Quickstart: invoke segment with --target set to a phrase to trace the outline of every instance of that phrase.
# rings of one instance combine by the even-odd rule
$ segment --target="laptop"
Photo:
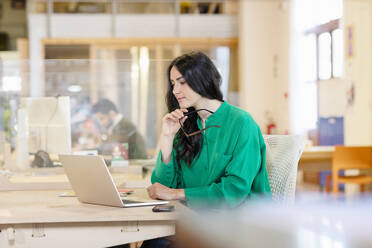
[[[167,204],[169,201],[151,200],[153,199],[130,200],[121,197],[103,158],[101,156],[93,155],[59,155],[59,159],[63,166],[66,174],[79,201],[83,203],[120,207],[128,207],[147,206]]]

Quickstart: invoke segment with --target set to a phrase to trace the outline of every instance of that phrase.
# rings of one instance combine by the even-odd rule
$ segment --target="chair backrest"
[[[337,170],[350,169],[372,169],[372,146],[336,146],[333,155],[333,169]]]
[[[272,193],[272,198],[274,202],[291,203],[294,201],[296,185],[298,163],[304,148],[304,137],[291,135],[263,135],[266,146],[266,166],[267,170]]]

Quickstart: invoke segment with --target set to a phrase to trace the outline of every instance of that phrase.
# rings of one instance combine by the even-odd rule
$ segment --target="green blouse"
[[[254,197],[258,195],[267,195],[271,196],[271,192],[267,173],[265,163],[266,150],[264,141],[259,127],[250,115],[243,110],[231,105],[224,101],[214,114],[210,115],[205,122],[205,126],[214,125],[219,125],[220,128],[213,127],[206,130],[203,135],[203,145],[199,156],[193,159],[190,168],[182,160],[180,170],[176,161],[176,152],[173,148],[171,161],[167,164],[162,163],[160,151],[157,160],[156,167],[152,174],[151,183],[157,182],[171,188],[184,188],[187,204],[192,207],[216,205],[226,205],[230,207],[234,207],[239,205],[248,198]],[[200,118],[197,125],[201,128]]]

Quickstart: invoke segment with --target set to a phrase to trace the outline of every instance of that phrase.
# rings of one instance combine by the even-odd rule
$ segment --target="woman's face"
[[[173,86],[173,93],[177,100],[180,106],[180,108],[184,108],[195,107],[202,97],[197,93],[191,89],[191,88],[186,82],[182,75],[177,69],[174,65],[170,72],[170,76],[171,82]]]

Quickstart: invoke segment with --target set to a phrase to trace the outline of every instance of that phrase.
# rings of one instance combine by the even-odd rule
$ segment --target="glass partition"
[[[46,46],[46,59],[39,62],[41,64],[30,66],[29,61],[11,60],[1,62],[0,87],[0,152],[2,164],[12,157],[16,169],[59,166],[57,153],[94,154],[104,155],[108,162],[113,161],[113,165],[125,165],[132,161],[154,159],[157,154],[157,146],[161,125],[161,118],[166,112],[165,97],[167,86],[167,67],[174,57],[174,48],[163,46],[160,59],[156,59],[160,52],[153,47],[137,46],[110,48],[97,48],[94,53],[94,58],[76,59],[72,58],[76,55],[74,47],[64,47],[64,52],[57,52]],[[223,90],[227,92],[230,75],[230,47],[216,47],[202,50],[213,59],[224,79]],[[45,152],[50,156],[51,163],[37,162],[36,158]],[[31,80],[30,68],[37,68],[41,73]],[[38,88],[42,95],[30,95],[29,92],[36,92]],[[181,52],[188,52],[193,49],[183,48]],[[79,56],[84,57],[83,51]]]

